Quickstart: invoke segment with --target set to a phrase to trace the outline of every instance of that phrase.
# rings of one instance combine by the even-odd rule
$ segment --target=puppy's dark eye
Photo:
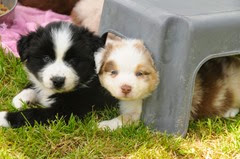
[[[43,59],[44,62],[47,63],[52,61],[52,59],[48,56],[44,56]]]
[[[137,72],[136,75],[138,77],[143,76],[143,73],[141,72]]]
[[[118,73],[118,71],[114,70],[112,70],[111,73],[111,75],[117,75]]]

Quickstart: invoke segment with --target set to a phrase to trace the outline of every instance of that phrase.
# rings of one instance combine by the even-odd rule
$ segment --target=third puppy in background
[[[113,96],[119,99],[120,113],[121,115],[111,120],[103,121],[99,123],[99,128],[105,128],[107,127],[113,130],[125,124],[129,124],[139,121],[142,110],[142,100],[148,96],[154,91],[157,86],[159,82],[159,77],[152,58],[149,52],[144,46],[143,42],[139,40],[123,39],[112,43],[108,43],[105,48],[101,49],[95,54],[96,70],[99,76],[100,81],[103,87],[105,87],[111,94]]]
[[[72,22],[77,25],[86,27],[91,31],[95,33],[99,32],[98,31],[101,17],[104,0],[80,0],[75,6],[72,11],[71,16]]]
[[[105,0],[80,0],[75,6],[72,11],[71,16],[72,23],[79,26],[86,27],[95,34],[99,34],[98,33],[100,22],[101,17],[104,1]],[[112,42],[120,40],[121,38],[111,33],[108,33],[107,38],[107,43],[110,42]]]
[[[235,117],[239,113],[240,105],[240,58],[235,56],[230,56],[228,57],[223,57],[212,59],[206,62],[200,69],[196,77],[195,87],[193,97],[191,115],[191,119],[197,119],[201,118],[218,116],[223,117]]]

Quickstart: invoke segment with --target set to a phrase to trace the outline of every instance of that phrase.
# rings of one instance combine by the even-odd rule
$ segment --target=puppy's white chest
[[[45,107],[50,107],[52,103],[56,102],[55,101],[55,100],[54,98],[50,98],[54,93],[51,91],[43,89],[40,90],[39,88],[34,89],[38,92],[36,92],[37,96],[37,99],[39,103],[40,104]]]

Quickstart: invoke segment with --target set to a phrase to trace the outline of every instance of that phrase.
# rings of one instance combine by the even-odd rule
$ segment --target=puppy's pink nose
[[[132,88],[131,86],[127,85],[122,85],[121,87],[122,93],[126,94],[126,95],[131,92]]]

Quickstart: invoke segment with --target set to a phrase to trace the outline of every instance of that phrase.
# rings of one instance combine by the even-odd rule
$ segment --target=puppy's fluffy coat
[[[240,74],[240,61],[239,57],[233,57],[223,57],[209,60],[201,67],[197,75],[195,85],[194,93],[193,97],[192,106],[191,116],[193,119],[205,117],[219,116],[224,117],[234,117],[239,112],[240,104]]]
[[[138,40],[122,39],[122,40],[107,44],[105,48],[101,49],[95,54],[96,70],[99,76],[100,81],[103,87],[104,87],[115,97],[121,101],[119,102],[120,108],[120,116],[111,120],[106,121],[102,121],[99,125],[100,128],[108,127],[112,130],[122,126],[124,124],[130,124],[139,120],[141,115],[142,107],[142,100],[151,94],[152,92],[157,86],[159,82],[158,72],[156,71],[153,60],[149,52],[144,46],[143,42]]]
[[[117,104],[117,100],[110,95],[101,85],[95,71],[94,52],[96,52],[99,48],[104,46],[103,40],[99,37],[94,35],[85,28],[80,28],[69,23],[63,22],[56,22],[48,25],[44,28],[40,28],[36,31],[22,37],[18,42],[18,51],[28,74],[30,82],[30,85],[18,94],[13,100],[13,105],[17,108],[21,108],[23,103],[21,102],[32,103],[38,103],[44,106],[46,108],[32,108],[15,112],[0,112],[0,126],[9,127],[19,127],[28,123],[32,125],[36,122],[46,123],[50,120],[54,120],[56,116],[63,117],[67,121],[72,114],[81,118],[93,109],[103,109],[106,105],[111,106]]]
[[[87,27],[89,30],[95,32],[96,34],[99,28],[100,20],[100,19],[102,12],[102,11],[104,0],[79,0],[81,1],[77,2],[71,13],[71,18],[74,24],[75,23],[77,25]]]
[[[77,2],[71,13],[71,19],[74,24],[80,26],[87,27],[88,29],[96,34],[97,34],[99,29],[100,21],[101,16],[104,2],[104,0],[79,0],[81,1]],[[120,40],[120,37],[113,35],[115,34],[109,33],[108,32],[107,39],[107,43],[110,41],[115,41]]]

